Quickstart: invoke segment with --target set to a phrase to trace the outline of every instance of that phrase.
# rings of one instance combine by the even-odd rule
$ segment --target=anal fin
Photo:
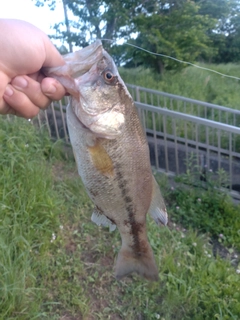
[[[157,183],[154,177],[152,175],[153,184],[153,188],[152,199],[149,210],[148,211],[158,226],[161,222],[163,225],[167,225],[168,221],[168,216],[164,200],[160,191],[159,185]]]
[[[95,223],[96,225],[100,226],[109,227],[109,231],[111,232],[115,230],[116,229],[116,225],[109,219],[96,207],[95,207],[91,217],[91,221]]]

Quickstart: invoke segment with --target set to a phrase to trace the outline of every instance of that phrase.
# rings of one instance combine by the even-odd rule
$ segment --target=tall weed
[[[50,244],[51,237],[54,230],[58,224],[59,206],[61,202],[52,187],[52,180],[51,169],[46,161],[45,154],[48,153],[51,143],[48,138],[40,135],[39,131],[36,131],[32,125],[25,120],[17,119],[14,121],[9,121],[5,118],[0,118],[0,125],[0,240],[0,319],[8,319],[16,317],[19,319],[33,319],[32,315],[39,307],[37,303],[38,290],[35,287],[37,274],[36,269],[40,268]]]
[[[124,81],[131,84],[135,84],[144,87],[187,97],[236,109],[240,109],[239,100],[240,102],[239,80],[224,77],[218,74],[191,66],[190,66],[179,72],[166,71],[162,76],[155,74],[152,70],[139,67],[134,69],[120,68],[120,73]],[[200,64],[198,65],[200,66],[215,70],[221,73],[239,77],[240,71],[240,65],[236,64],[221,64],[217,65],[211,64]]]

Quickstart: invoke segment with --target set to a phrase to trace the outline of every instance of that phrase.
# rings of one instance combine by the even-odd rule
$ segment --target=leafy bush
[[[227,245],[235,246],[240,251],[240,206],[234,204],[227,192],[228,180],[226,174],[223,170],[219,170],[216,175],[206,169],[204,176],[202,169],[193,164],[194,160],[193,157],[187,164],[187,173],[176,178],[177,183],[178,181],[177,187],[171,190],[169,203],[171,203],[171,209],[173,216],[173,220],[180,223],[184,226],[190,226],[202,232],[207,233],[216,238],[222,241]],[[206,181],[200,181],[201,176]],[[220,189],[225,187],[225,190]]]

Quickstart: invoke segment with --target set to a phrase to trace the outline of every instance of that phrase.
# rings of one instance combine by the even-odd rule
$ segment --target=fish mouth
[[[99,39],[93,43],[76,52],[68,54],[64,56],[63,56],[66,63],[71,69],[70,68],[70,73],[71,77],[75,79],[84,74],[88,72],[92,67],[103,55],[103,50],[102,43]]]
[[[105,113],[110,111],[120,102],[110,98],[110,95],[108,91],[105,87],[116,87],[118,82],[117,77],[118,73],[117,69],[112,59],[102,47],[102,50],[100,58],[95,58],[95,62],[89,71],[79,77],[75,81],[76,85],[79,91],[78,103],[81,108],[81,112],[83,112],[88,116],[97,116]],[[113,75],[114,83],[106,81],[104,74],[107,70]],[[100,109],[96,104],[91,102],[93,99],[102,105]],[[107,100],[111,103],[106,103],[105,100]]]
[[[95,42],[89,45],[78,51],[69,53],[63,56],[65,63],[63,66],[53,67],[50,68],[46,67],[42,68],[42,71],[46,76],[56,78],[68,91],[69,83],[65,78],[70,78],[74,79],[88,72],[96,62],[100,60],[103,55],[103,49],[101,40],[96,40]]]

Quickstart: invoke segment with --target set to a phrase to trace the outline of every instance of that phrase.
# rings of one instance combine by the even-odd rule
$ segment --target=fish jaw
[[[42,70],[45,75],[49,77],[52,77],[56,79],[65,87],[66,91],[74,97],[78,99],[79,97],[79,91],[75,83],[75,79],[89,71],[94,64],[102,58],[103,52],[102,44],[100,40],[97,41],[90,45],[82,49],[75,52],[70,53],[63,56],[65,63],[63,66],[49,68],[45,66]]]
[[[68,68],[68,74],[75,79],[89,71],[94,64],[101,58],[103,53],[103,49],[102,44],[100,40],[98,40],[88,46],[87,46],[82,49],[75,52],[64,55],[63,57],[65,61]]]
[[[112,59],[104,49],[102,57],[97,63],[95,63],[89,71],[75,80],[75,84],[79,91],[79,99],[73,102],[73,110],[79,120],[88,128],[99,137],[110,139],[114,139],[123,132],[125,121],[125,104],[121,98],[122,97],[120,93],[125,86]],[[127,99],[132,101],[131,97],[128,93]]]

